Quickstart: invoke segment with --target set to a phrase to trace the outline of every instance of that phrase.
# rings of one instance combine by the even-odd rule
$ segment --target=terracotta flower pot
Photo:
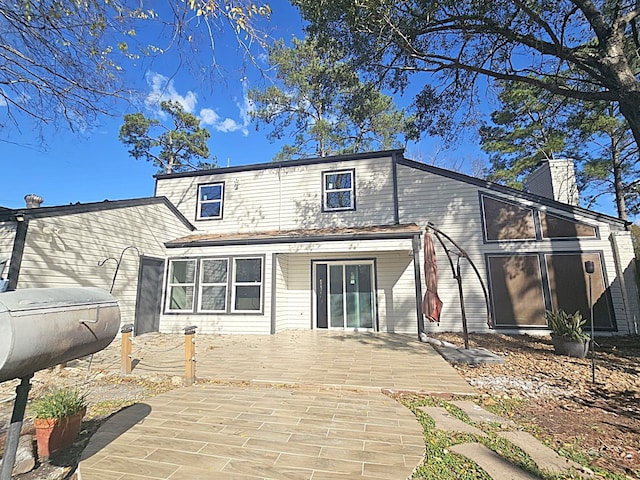
[[[74,415],[58,419],[34,419],[34,424],[36,432],[37,448],[38,454],[40,458],[45,458],[54,453],[69,447],[73,442],[77,436],[80,430],[83,416],[87,412],[85,408]]]

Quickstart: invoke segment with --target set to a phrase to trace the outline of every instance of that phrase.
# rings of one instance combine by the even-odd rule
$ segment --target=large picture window
[[[323,210],[328,211],[355,210],[355,179],[353,170],[346,170],[348,171],[323,172]]]
[[[168,293],[168,311],[192,312],[194,305],[196,260],[171,260],[169,267],[169,274],[167,291]]]
[[[199,185],[198,190],[197,219],[201,220],[208,219],[218,219],[222,218],[223,205],[224,187],[224,183],[213,183],[209,184]]]
[[[261,312],[263,304],[263,268],[264,256],[258,257],[237,257],[186,259],[170,259],[168,272],[166,304],[165,311],[169,313],[226,313]]]

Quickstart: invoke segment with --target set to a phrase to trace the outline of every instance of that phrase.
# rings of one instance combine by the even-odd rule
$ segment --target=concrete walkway
[[[473,390],[431,346],[406,335],[305,331],[290,331],[268,336],[196,336],[197,378],[214,380],[217,384],[200,384],[162,394],[116,414],[91,438],[78,469],[80,480],[219,479],[406,479],[421,462],[424,451],[424,440],[421,427],[412,413],[380,392],[386,389],[433,393],[474,394]],[[184,336],[154,334],[135,338],[133,347],[134,375],[182,375],[184,371]],[[92,370],[120,371],[120,347],[117,341],[92,359]],[[84,366],[86,359],[73,366]]]

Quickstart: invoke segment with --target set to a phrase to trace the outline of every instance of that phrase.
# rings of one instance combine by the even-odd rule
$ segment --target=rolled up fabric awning
[[[437,286],[438,282],[437,275],[437,267],[436,254],[432,237],[429,231],[426,231],[424,238],[424,270],[426,289],[422,304],[423,315],[431,322],[439,322],[443,304],[437,293]]]

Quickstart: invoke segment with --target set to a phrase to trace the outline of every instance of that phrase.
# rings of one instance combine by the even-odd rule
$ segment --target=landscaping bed
[[[458,372],[483,395],[480,402],[502,415],[510,418],[545,441],[554,449],[562,451],[603,472],[611,472],[631,478],[640,478],[640,336],[634,336],[597,338],[595,361],[595,383],[592,382],[592,358],[578,359],[554,355],[550,336],[510,336],[498,334],[470,334],[470,346],[486,348],[504,357],[504,364],[467,365],[459,364],[454,365]],[[460,346],[464,344],[462,334],[443,333],[431,336]]]

